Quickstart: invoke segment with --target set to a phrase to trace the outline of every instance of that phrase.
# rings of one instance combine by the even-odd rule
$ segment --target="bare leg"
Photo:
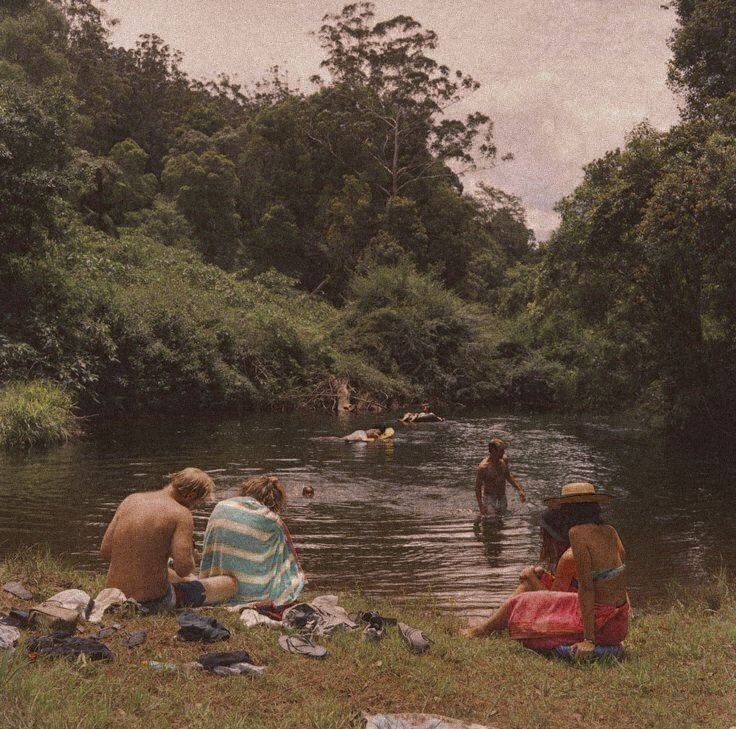
[[[201,581],[205,589],[205,604],[210,605],[226,601],[235,595],[237,587],[236,581],[233,577],[226,575],[221,575],[202,579]]]
[[[508,605],[510,598],[508,598],[486,621],[475,626],[461,630],[461,634],[467,637],[476,638],[485,637],[493,633],[501,632],[507,628],[508,624],[508,616],[509,610]],[[523,579],[511,597],[518,595],[525,592],[536,591],[537,587],[525,579]]]

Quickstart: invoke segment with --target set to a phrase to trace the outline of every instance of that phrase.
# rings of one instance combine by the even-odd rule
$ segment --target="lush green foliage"
[[[77,420],[73,413],[73,402],[71,396],[56,385],[43,381],[36,380],[20,383],[11,383],[0,389],[0,448],[15,449],[26,449],[35,446],[47,446],[65,442],[78,432]]]
[[[663,134],[644,124],[631,132],[626,147],[588,165],[582,185],[559,205],[563,222],[544,251],[535,306],[538,323],[536,339],[542,351],[573,370],[575,398],[586,407],[618,407],[637,403],[646,406],[657,421],[673,430],[695,425],[710,430],[733,431],[736,424],[736,219],[733,211],[736,140],[736,76],[727,70],[733,65],[733,42],[716,45],[715,36],[733,39],[736,29],[732,3],[706,2],[676,2],[681,23],[673,38],[672,76],[688,91],[689,104],[682,123]]]
[[[465,109],[479,84],[437,60],[437,35],[406,15],[378,21],[371,3],[352,4],[325,18],[316,35],[326,55],[311,92],[292,90],[278,69],[250,90],[223,77],[203,84],[183,72],[181,56],[155,35],[142,36],[134,49],[115,48],[108,38],[110,22],[92,0],[15,0],[0,9],[0,378],[5,382],[34,374],[60,383],[83,407],[210,408],[288,407],[307,401],[333,374],[385,404],[430,396],[452,401],[608,410],[644,406],[666,427],[731,424],[736,407],[736,261],[733,211],[736,123],[733,39],[736,21],[731,4],[720,0],[677,0],[670,79],[687,103],[682,123],[665,134],[643,124],[631,131],[626,145],[587,166],[582,184],[559,205],[563,222],[548,244],[537,248],[518,199],[482,184],[470,195],[462,188],[462,170],[497,158],[488,117],[477,111],[458,119],[448,113],[461,100]]]

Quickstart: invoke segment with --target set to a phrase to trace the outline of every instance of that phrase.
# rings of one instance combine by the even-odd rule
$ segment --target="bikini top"
[[[604,581],[612,579],[620,575],[625,571],[626,565],[622,564],[620,566],[602,569],[591,569],[593,581]]]

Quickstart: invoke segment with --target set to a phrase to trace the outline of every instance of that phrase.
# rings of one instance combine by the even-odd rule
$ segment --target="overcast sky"
[[[483,86],[472,98],[471,106],[493,117],[499,153],[512,152],[516,158],[474,176],[522,197],[529,221],[540,239],[545,239],[558,222],[552,206],[581,180],[581,166],[622,143],[628,130],[645,118],[658,128],[667,128],[677,120],[676,101],[666,86],[667,41],[674,23],[674,12],[662,9],[660,0],[376,0],[378,18],[407,13],[440,36],[436,59],[473,75]],[[319,27],[323,14],[339,10],[344,3],[324,0],[107,0],[108,13],[121,21],[114,31],[114,42],[131,47],[140,33],[155,32],[184,54],[184,68],[195,78],[214,78],[221,70],[242,83],[254,82],[276,63],[288,72],[291,84],[308,87],[308,77],[319,70],[322,52],[311,32]]]

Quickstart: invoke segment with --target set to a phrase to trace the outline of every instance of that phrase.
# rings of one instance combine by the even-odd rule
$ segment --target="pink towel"
[[[536,591],[523,593],[512,598],[509,602],[509,613],[508,628],[510,637],[519,640],[527,647],[541,650],[552,649],[561,645],[569,645],[583,640],[583,626],[577,593],[548,591]],[[621,606],[595,605],[595,641],[597,645],[611,646],[621,644],[627,633],[628,627],[629,605],[628,601]]]

